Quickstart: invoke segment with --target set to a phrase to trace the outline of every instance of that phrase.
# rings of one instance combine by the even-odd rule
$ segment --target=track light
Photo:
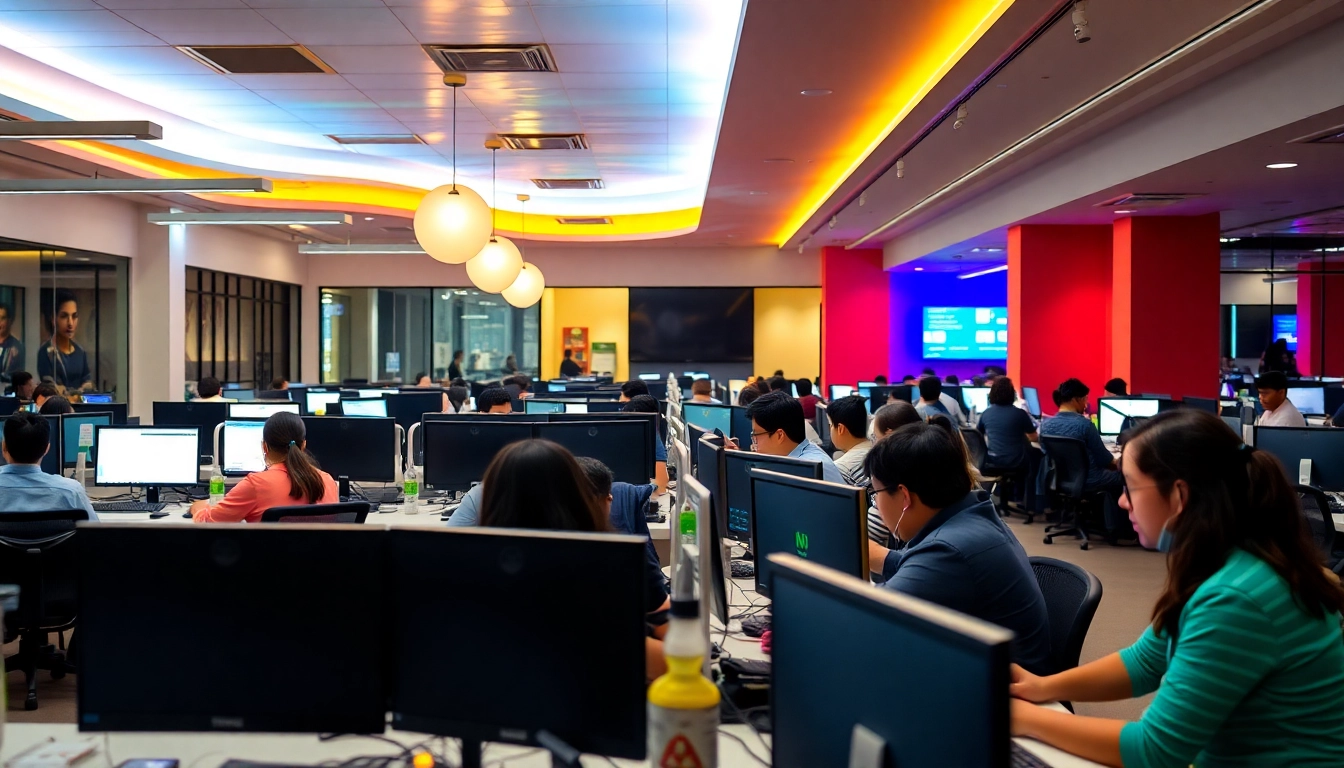
[[[830,230],[834,230],[837,224],[837,216],[832,216],[829,222],[828,227]]]
[[[866,188],[860,195],[858,201],[859,206],[862,207],[866,205]]]
[[[1086,43],[1092,39],[1088,19],[1086,13],[1087,0],[1075,0],[1071,17],[1074,38],[1079,43]]]
[[[896,175],[898,179],[905,177],[905,163],[903,159],[898,159],[896,163]]]
[[[965,123],[967,116],[967,107],[963,104],[958,107],[955,120],[953,124],[953,129],[956,130],[961,128]]]

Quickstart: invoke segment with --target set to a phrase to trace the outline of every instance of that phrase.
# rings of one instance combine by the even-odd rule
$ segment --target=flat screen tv
[[[754,293],[752,288],[630,288],[629,312],[630,362],[752,362],[754,350]]]
[[[1007,357],[1007,312],[1005,307],[923,307],[923,359],[936,359],[1000,360]]]

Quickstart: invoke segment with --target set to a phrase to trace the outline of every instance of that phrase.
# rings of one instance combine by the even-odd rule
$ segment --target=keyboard
[[[111,512],[140,513],[157,512],[162,511],[167,505],[163,503],[152,503],[141,501],[116,501],[112,502],[93,502],[92,505],[95,512]]]
[[[1010,757],[1010,766],[1013,768],[1050,768],[1048,763],[1028,751],[1015,742],[1011,742]]]
[[[753,563],[736,560],[730,561],[730,575],[734,578],[753,578],[755,575],[755,568]]]

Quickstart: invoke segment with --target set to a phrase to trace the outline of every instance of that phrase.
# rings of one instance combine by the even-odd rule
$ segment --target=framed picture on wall
[[[25,288],[16,286],[0,285],[0,380],[8,381],[11,374],[25,369],[26,361],[26,350],[24,342]]]

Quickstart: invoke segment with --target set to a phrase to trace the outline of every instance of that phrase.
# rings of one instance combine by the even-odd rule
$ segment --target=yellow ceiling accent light
[[[452,264],[464,263],[472,259],[488,244],[493,227],[490,208],[480,196],[468,187],[456,184],[457,91],[466,84],[466,77],[460,73],[450,72],[444,75],[443,82],[452,90],[452,182],[429,192],[421,202],[414,215],[413,224],[416,239],[431,257],[439,261]]]
[[[863,120],[837,154],[841,158],[823,170],[772,240],[781,248],[791,240],[854,172],[886,139],[911,111],[1001,16],[1012,4],[1013,0],[966,0],[962,2],[944,4],[943,15],[930,34],[917,43],[912,43],[912,57],[895,71],[878,108]]]

